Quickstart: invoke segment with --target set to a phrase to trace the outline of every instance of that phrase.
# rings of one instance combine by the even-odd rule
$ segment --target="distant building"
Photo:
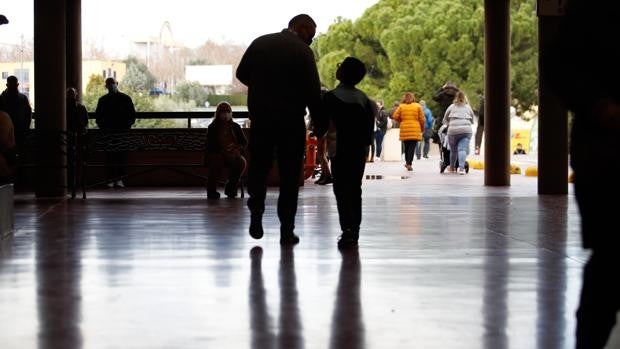
[[[229,94],[233,86],[233,65],[187,65],[185,68],[185,81],[197,81],[211,93],[218,94]]]
[[[3,82],[9,76],[13,75],[17,77],[20,85],[19,87],[20,91],[28,96],[32,105],[35,106],[34,86],[35,82],[34,75],[34,65],[32,61],[27,61],[23,62],[0,62],[0,71]],[[121,82],[126,72],[126,64],[120,61],[104,60],[84,60],[82,63],[82,85],[80,88],[80,93],[84,92],[89,81],[90,76],[94,75],[98,75],[104,78],[112,77]]]

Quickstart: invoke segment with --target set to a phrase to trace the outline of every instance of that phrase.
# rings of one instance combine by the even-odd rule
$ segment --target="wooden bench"
[[[13,184],[6,184],[4,185],[0,185],[0,240],[11,233],[14,228],[14,207]]]
[[[126,180],[132,177],[141,176],[153,171],[164,170],[196,179],[206,188],[207,175],[207,169],[203,162],[206,139],[206,131],[202,129],[134,129],[109,133],[95,129],[89,131],[84,143],[81,165],[81,180],[82,196],[85,200],[87,189],[103,185],[112,180]],[[110,151],[127,152],[126,176],[115,178],[105,178],[105,153]],[[240,182],[241,197],[244,197],[243,181]],[[157,185],[165,184],[158,180]]]

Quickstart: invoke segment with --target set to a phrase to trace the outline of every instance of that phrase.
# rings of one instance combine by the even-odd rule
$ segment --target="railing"
[[[214,117],[214,111],[184,111],[180,112],[136,112],[136,119],[147,119],[145,120],[161,119],[187,120],[187,128],[192,128],[192,120],[197,119],[209,119]],[[249,112],[244,110],[240,111],[233,110],[233,118],[238,119],[247,119],[249,116]],[[89,115],[89,119],[95,119],[96,114],[92,111]]]

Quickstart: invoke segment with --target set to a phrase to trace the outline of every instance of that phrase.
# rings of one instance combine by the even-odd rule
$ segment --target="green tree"
[[[104,78],[100,75],[91,75],[85,91],[83,93],[83,103],[89,112],[94,112],[96,108],[98,100],[100,97],[107,93],[104,84]]]
[[[181,101],[188,102],[192,101],[198,106],[203,107],[209,96],[207,92],[203,86],[198,82],[182,81],[177,84],[175,89],[176,89],[175,97]]]
[[[123,88],[139,92],[148,93],[154,85],[156,80],[153,75],[148,69],[148,68],[144,63],[140,62],[134,57],[130,57],[125,60],[127,67],[125,75],[122,81]]]
[[[359,86],[372,97],[380,97],[387,101],[400,99],[404,91],[413,91],[418,99],[425,99],[432,109],[435,105],[431,98],[435,91],[447,81],[453,81],[469,96],[473,106],[478,107],[478,95],[484,92],[484,6],[482,0],[382,0],[365,11],[363,16],[354,22],[339,17],[326,33],[317,37],[313,46],[318,62],[319,74],[325,85],[335,84],[335,64],[345,56],[352,55],[364,61],[368,69],[368,75]],[[512,0],[511,5],[511,45],[512,49],[511,66],[513,104],[521,111],[529,108],[536,103],[536,91],[538,82],[537,63],[537,30],[534,0]]]

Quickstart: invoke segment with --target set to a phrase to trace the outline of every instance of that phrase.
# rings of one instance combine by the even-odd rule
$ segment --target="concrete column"
[[[61,196],[65,194],[66,172],[63,167],[65,160],[63,152],[63,137],[61,133],[65,128],[66,108],[65,93],[66,85],[65,81],[66,77],[66,25],[66,0],[34,0],[34,39],[35,91],[36,99],[35,104],[37,148],[37,162],[39,167],[36,173],[35,193],[37,197],[48,197]]]
[[[485,175],[484,180],[486,186],[510,186],[510,175],[509,171],[510,161],[510,80],[509,70],[510,62],[510,0],[485,0],[485,92]]]
[[[83,91],[82,90],[82,49],[81,26],[81,0],[67,0],[66,24],[67,22],[66,31],[66,81],[67,87],[76,87],[79,91],[79,99],[82,100]]]
[[[538,194],[568,194],[568,124],[567,111],[558,98],[543,79],[539,79],[538,139]],[[554,62],[548,62],[543,52],[544,47],[554,38],[559,28],[560,17],[539,15],[539,76],[544,76],[544,72]]]

